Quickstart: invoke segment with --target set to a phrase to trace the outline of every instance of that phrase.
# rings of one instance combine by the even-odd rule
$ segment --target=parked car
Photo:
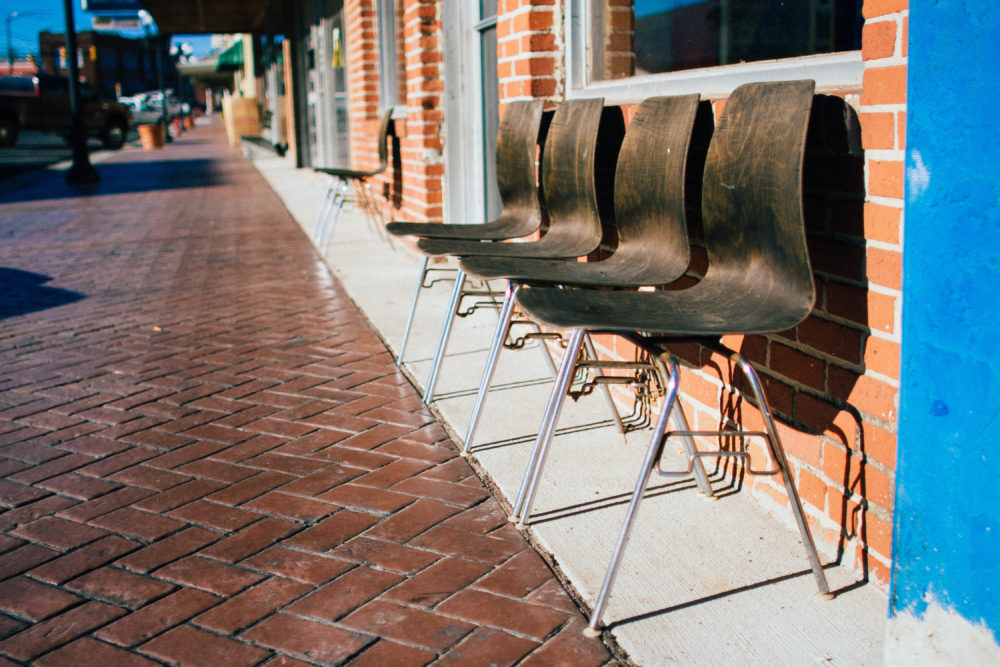
[[[159,107],[153,109],[144,98],[136,97],[121,97],[118,101],[128,107],[132,119],[133,125],[155,124],[161,120],[163,116],[162,111]]]
[[[162,105],[163,95],[160,91],[151,91],[136,95],[135,97],[143,100],[145,105],[149,108],[154,110],[161,111],[163,107]],[[167,89],[167,121],[172,120],[183,113],[183,104],[178,98],[173,95],[171,90]]]
[[[68,135],[72,125],[69,95],[69,83],[67,78],[39,73],[31,77],[0,77],[0,146],[14,146],[21,130],[35,130]],[[99,137],[108,149],[118,149],[124,144],[129,126],[129,108],[117,102],[100,100],[93,88],[81,82],[80,95],[83,125],[86,135]]]

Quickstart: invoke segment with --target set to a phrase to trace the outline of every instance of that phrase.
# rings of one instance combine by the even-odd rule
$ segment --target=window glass
[[[380,83],[382,107],[386,108],[405,103],[406,95],[404,32],[403,4],[401,0],[381,0],[379,8],[379,18],[380,64],[381,72]]]
[[[591,0],[590,80],[606,80],[708,67],[856,50],[860,48],[862,17],[860,0]]]

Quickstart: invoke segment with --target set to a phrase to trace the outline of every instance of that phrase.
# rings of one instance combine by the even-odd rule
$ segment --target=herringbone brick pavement
[[[580,636],[583,618],[544,562],[506,522],[503,513],[400,373],[383,344],[322,264],[305,237],[252,166],[224,144],[219,125],[201,125],[158,153],[127,148],[99,166],[103,184],[86,196],[70,190],[53,174],[0,199],[0,663],[50,665],[241,665],[604,664],[613,660],[603,645]]]

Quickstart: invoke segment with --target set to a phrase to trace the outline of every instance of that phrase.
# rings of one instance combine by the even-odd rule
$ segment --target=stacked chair
[[[568,342],[510,518],[520,529],[530,525],[535,494],[542,482],[560,412],[576,378],[602,388],[614,408],[606,385],[620,377],[634,383],[653,377],[663,394],[659,412],[586,633],[596,637],[638,512],[653,472],[666,477],[693,476],[701,494],[714,496],[701,460],[712,456],[741,458],[745,474],[781,476],[820,596],[832,597],[792,478],[771,410],[756,371],[745,357],[722,346],[722,336],[767,334],[792,328],[809,316],[816,296],[806,245],[802,197],[802,170],[814,89],[813,81],[745,84],[732,93],[714,129],[703,168],[690,149],[700,104],[697,95],[648,99],[639,105],[616,153],[613,188],[600,180],[601,153],[607,153],[603,99],[570,100],[559,105],[546,128],[541,101],[513,102],[506,108],[497,143],[497,175],[504,208],[494,221],[476,225],[390,223],[387,228],[392,235],[413,235],[426,257],[449,255],[460,259],[451,299],[423,396],[431,401],[453,323],[464,297],[476,293],[466,288],[467,277],[509,282],[462,451],[468,455],[503,345],[509,338],[515,310],[533,321],[568,333]],[[752,432],[739,426],[711,431],[692,431],[679,401],[680,364],[670,345],[693,342],[728,356],[733,364],[733,391],[744,389],[763,417],[764,430]],[[690,267],[685,209],[700,205],[708,269],[694,285],[647,290],[636,288],[674,284]],[[590,342],[590,335],[621,337],[641,350],[650,362],[601,361]],[[579,262],[600,248],[612,200],[616,245],[608,258]],[[668,470],[662,456],[669,440],[679,439],[687,464]],[[430,271],[425,257],[399,357],[401,362],[416,305]],[[751,460],[747,438],[762,438],[769,462]],[[686,201],[686,179],[701,177],[700,201]],[[721,438],[736,447],[700,449],[697,439]],[[537,240],[509,242],[541,231]],[[535,163],[541,143],[540,180]]]
[[[364,209],[373,228],[381,234],[379,223],[381,216],[370,189],[370,179],[386,170],[388,165],[388,151],[387,140],[392,127],[392,111],[388,110],[382,115],[376,140],[378,148],[379,165],[373,170],[354,170],[343,168],[315,168],[314,171],[329,176],[328,184],[312,233],[313,241],[325,256],[333,237],[334,230],[345,202],[350,201],[360,204]]]
[[[418,248],[430,256],[445,255],[460,256],[483,255],[512,258],[578,259],[599,248],[603,234],[596,198],[595,178],[598,152],[602,152],[601,131],[604,111],[602,99],[564,102],[554,114],[546,131],[542,152],[542,168],[548,225],[539,240],[515,243],[473,236],[470,232],[485,225],[451,226],[435,238],[425,235],[418,242]],[[498,221],[527,216],[533,224],[537,210],[539,226],[541,221],[536,172],[536,149],[523,138],[518,142],[517,110],[513,103],[505,111],[498,140],[498,180],[504,205]],[[459,269],[423,396],[425,403],[432,399],[455,317],[459,315],[463,297],[477,292],[466,290],[466,273]],[[416,237],[436,231],[442,225],[421,225],[421,230],[411,223],[391,223],[388,227],[390,233],[415,232]],[[465,238],[447,238],[455,227],[470,230]],[[601,387],[610,405],[615,408],[606,387]],[[512,154],[510,145],[522,147]],[[517,228],[521,231],[531,228],[523,224]],[[604,143],[618,144],[613,137]],[[616,422],[621,423],[615,410]],[[423,272],[418,292],[423,283]]]
[[[745,459],[747,474],[781,475],[819,593],[823,598],[831,596],[777,432],[775,422],[755,370],[744,356],[721,347],[720,337],[727,334],[762,334],[786,330],[806,319],[813,307],[815,291],[805,240],[801,184],[805,142],[814,90],[813,81],[749,84],[733,91],[716,126],[707,156],[702,189],[702,216],[709,269],[694,287],[673,291],[628,292],[525,284],[517,296],[519,307],[532,318],[572,332],[512,517],[520,526],[530,522],[534,494],[539,484],[558,417],[576,365],[584,334],[605,333],[623,337],[649,353],[654,358],[665,395],[612,558],[596,601],[587,632],[596,636],[643,494],[654,470],[665,476],[690,475],[702,457],[730,456]],[[669,351],[670,344],[693,342],[727,353],[742,373],[766,424],[763,432],[727,429],[709,432],[681,429],[666,433],[667,419],[678,411],[679,362]],[[670,437],[686,439],[695,436],[729,437],[742,445],[734,451],[687,451],[688,469],[664,470],[660,458]],[[771,462],[770,467],[758,468],[749,458],[745,440],[752,436],[765,438]]]
[[[498,130],[496,149],[496,178],[502,204],[501,212],[496,219],[482,224],[450,224],[403,222],[390,222],[385,229],[392,235],[489,243],[529,236],[540,230],[543,215],[537,192],[536,162],[539,145],[545,141],[544,100],[513,101],[506,108]],[[397,359],[398,363],[402,363],[410,335],[414,316],[421,292],[432,284],[431,273],[444,271],[455,272],[454,268],[432,267],[429,263],[430,255],[425,254],[412,300]],[[495,296],[486,288],[485,293],[464,291],[464,277],[459,278],[458,293],[459,307],[463,296]]]
[[[506,278],[509,286],[463,447],[463,455],[473,446],[475,433],[503,344],[509,330],[516,296],[523,284],[569,285],[596,288],[632,288],[670,284],[682,276],[688,268],[690,256],[686,227],[685,173],[688,167],[689,149],[699,107],[698,95],[647,98],[635,112],[618,154],[614,180],[614,220],[618,245],[607,259],[586,262],[516,257],[467,256],[459,264],[466,273],[484,278]],[[600,220],[593,179],[582,178],[571,170],[561,169],[547,160],[542,166],[550,216]],[[643,371],[649,364],[603,364],[619,370]],[[699,468],[697,475],[701,491],[711,496],[711,489]],[[598,379],[601,386],[617,381],[613,374]],[[588,359],[597,357],[589,343]],[[624,377],[620,381],[632,382],[632,378]],[[567,182],[582,184],[574,188]],[[675,418],[684,419],[679,411]]]

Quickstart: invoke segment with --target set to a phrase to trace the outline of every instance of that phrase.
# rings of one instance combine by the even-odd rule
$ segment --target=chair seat
[[[518,215],[508,216],[501,214],[496,220],[480,224],[452,224],[405,222],[393,221],[386,226],[388,232],[396,236],[412,236],[426,238],[457,239],[483,241],[499,241],[527,236],[537,231],[538,225],[534,220]]]
[[[671,283],[677,278],[677,271],[671,266],[667,266],[648,257],[637,257],[632,253],[616,253],[604,260],[589,262],[512,257],[469,256],[462,259],[460,264],[465,273],[488,279],[501,278],[528,283],[557,285],[564,284],[585,287],[637,287],[643,285],[659,285]]]
[[[378,174],[385,170],[385,165],[375,170],[354,170],[345,168],[319,167],[314,168],[314,172],[326,174],[333,177],[351,180],[364,179]]]
[[[513,257],[567,259],[584,256],[597,249],[600,239],[597,235],[585,234],[578,234],[573,230],[565,230],[570,234],[562,234],[557,231],[551,231],[539,240],[522,243],[513,242],[509,243],[448,239],[437,239],[425,238],[418,241],[418,249],[429,255],[454,255],[460,257],[482,255],[501,257]]]
[[[646,292],[572,290],[526,285],[518,296],[518,301],[525,313],[535,319],[558,327],[595,329],[618,332],[640,331],[675,336],[712,336],[736,333],[743,334],[767,333],[792,328],[802,321],[812,309],[814,298],[779,289],[772,283],[769,291],[763,282],[756,298],[749,300],[744,292],[734,290],[721,283],[707,284],[703,282],[685,290]]]

